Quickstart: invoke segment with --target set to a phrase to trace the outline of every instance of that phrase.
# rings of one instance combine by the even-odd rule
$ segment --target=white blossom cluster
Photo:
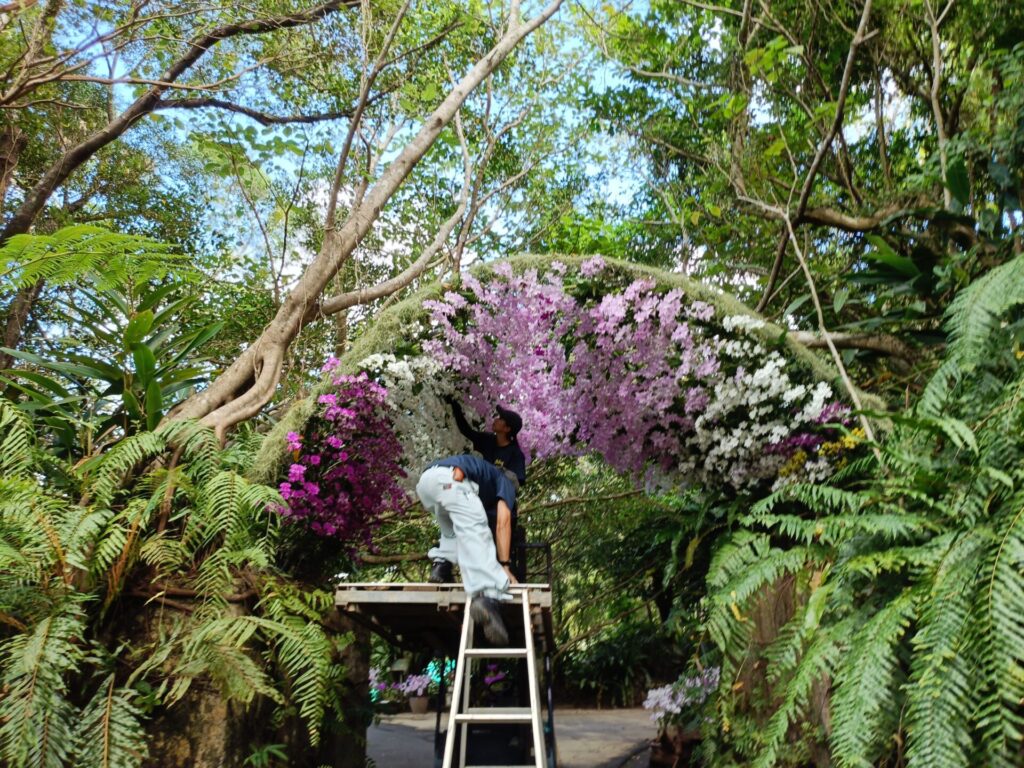
[[[735,370],[730,374],[724,374],[708,393],[709,399],[707,406],[694,421],[693,433],[686,441],[692,461],[687,468],[704,482],[719,483],[724,482],[738,489],[749,488],[768,478],[776,478],[776,485],[787,482],[824,479],[832,470],[825,458],[816,458],[786,477],[778,477],[779,471],[787,461],[786,455],[765,450],[766,446],[782,443],[790,435],[814,429],[822,411],[833,396],[832,388],[825,381],[809,386],[793,381],[788,372],[791,366],[778,350],[767,351],[756,339],[741,336],[764,325],[761,321],[745,316],[724,317],[722,323],[724,329],[741,334],[739,338],[724,340],[718,350],[724,370]]]
[[[406,487],[413,488],[425,466],[437,458],[467,452],[469,444],[457,429],[451,411],[444,398],[456,394],[452,383],[439,363],[429,356],[423,356],[400,359],[391,354],[374,354],[359,362],[359,367],[386,388],[396,434],[403,448],[402,464],[408,475],[405,481]]]

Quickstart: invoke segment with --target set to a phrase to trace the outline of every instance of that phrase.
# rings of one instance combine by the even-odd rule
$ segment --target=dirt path
[[[555,721],[560,768],[619,768],[624,765],[636,768],[647,764],[646,754],[627,763],[631,756],[642,750],[655,735],[656,730],[647,711],[640,709],[617,710],[556,710]],[[402,714],[384,717],[379,725],[371,727],[368,733],[368,756],[373,759],[377,768],[433,768],[433,741],[435,714],[423,715]]]

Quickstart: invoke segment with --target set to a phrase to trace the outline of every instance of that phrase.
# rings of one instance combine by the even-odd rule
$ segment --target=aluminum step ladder
[[[529,593],[530,585],[511,585],[509,589],[513,596],[513,602],[521,603],[525,646],[504,648],[473,648],[475,623],[470,612],[471,598],[467,598],[453,688],[452,704],[449,715],[442,768],[465,768],[469,724],[531,724],[535,768],[546,768],[545,740],[541,712],[541,706]],[[530,703],[529,707],[470,707],[471,665],[473,659],[526,659]],[[454,763],[455,755],[456,727],[460,733],[458,762]],[[482,768],[520,768],[526,764],[521,763],[516,765],[491,766]]]

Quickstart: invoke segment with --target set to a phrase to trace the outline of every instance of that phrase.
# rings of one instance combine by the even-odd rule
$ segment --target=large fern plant
[[[946,358],[914,409],[894,419],[892,432],[879,447],[880,461],[871,456],[849,467],[828,486],[791,486],[755,504],[743,518],[740,529],[719,547],[711,569],[707,630],[724,654],[723,687],[718,703],[723,731],[708,732],[709,750],[718,764],[772,765],[832,764],[844,768],[901,764],[916,768],[1024,766],[1024,367],[1021,363],[1024,326],[1019,309],[1024,302],[1024,258],[1018,257],[969,286],[951,306],[947,318],[950,341]],[[782,597],[790,617],[776,632],[763,633],[765,605]]]
[[[260,696],[301,714],[315,743],[326,712],[340,712],[338,637],[324,629],[322,621],[332,602],[328,593],[299,590],[270,566],[278,526],[268,506],[280,501],[275,489],[248,482],[242,473],[253,448],[243,440],[223,451],[210,431],[189,423],[174,423],[124,439],[108,452],[74,468],[54,466],[55,459],[38,448],[28,416],[0,398],[0,764],[7,766],[137,766],[147,757],[145,722],[148,714],[181,701],[196,681],[215,686],[222,696],[245,704]],[[124,615],[146,616],[147,632],[128,631]],[[58,485],[47,481],[58,470],[65,481]]]

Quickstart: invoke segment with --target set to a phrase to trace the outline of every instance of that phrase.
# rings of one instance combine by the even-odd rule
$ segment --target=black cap
[[[523,426],[522,418],[515,412],[498,405],[496,408],[497,413],[508,426],[510,429],[511,437],[515,438]]]

